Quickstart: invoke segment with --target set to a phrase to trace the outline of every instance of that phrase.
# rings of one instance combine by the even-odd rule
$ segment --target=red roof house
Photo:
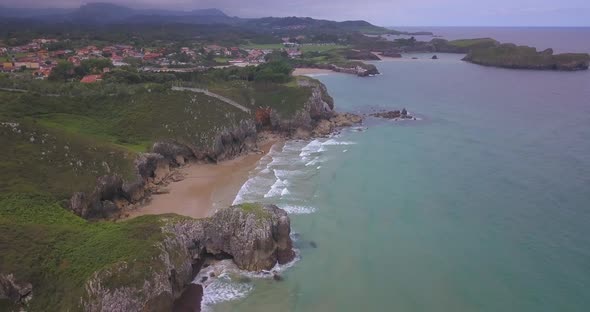
[[[95,83],[102,80],[102,75],[88,75],[84,77],[83,77],[81,81],[81,83]]]

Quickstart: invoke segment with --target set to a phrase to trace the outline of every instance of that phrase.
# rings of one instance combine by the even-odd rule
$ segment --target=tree
[[[291,76],[292,66],[288,62],[284,61],[275,61],[267,63],[258,66],[256,73],[254,75],[254,81],[281,83],[287,82],[291,80]]]
[[[82,67],[83,71],[85,74],[92,73],[98,73],[102,72],[103,69],[108,67],[109,68],[113,67],[112,63],[110,59],[103,58],[101,59],[91,59],[83,60],[81,63],[80,67]]]
[[[284,61],[289,59],[288,53],[286,51],[282,51],[274,50],[273,52],[265,55],[265,61],[269,62]]]
[[[60,61],[57,65],[51,72],[50,77],[49,75],[49,80],[56,81],[66,81],[70,78],[73,77],[74,69],[74,64],[71,63],[66,61]]]

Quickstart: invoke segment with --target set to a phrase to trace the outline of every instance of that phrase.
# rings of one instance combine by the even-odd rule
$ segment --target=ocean
[[[539,50],[543,50],[551,47],[555,53],[590,53],[590,27],[390,27],[393,29],[410,32],[425,31],[431,32],[438,37],[449,40],[472,38],[490,37],[504,43],[513,43],[521,45],[527,45],[535,47]],[[417,39],[423,41],[429,41],[434,37],[430,36],[416,36]],[[392,36],[392,39],[397,38],[397,36]],[[404,38],[408,36],[400,36]]]
[[[590,72],[556,72],[498,69],[461,62],[461,55],[439,54],[440,60],[430,60],[431,54],[416,54],[417,61],[405,55],[403,59],[375,63],[383,75],[365,78],[342,74],[316,75],[328,88],[339,111],[369,113],[375,110],[407,108],[419,120],[395,121],[367,118],[362,126],[346,129],[331,138],[291,142],[274,146],[269,154],[263,157],[236,198],[236,202],[255,201],[274,203],[290,212],[298,256],[294,263],[278,268],[285,280],[276,281],[263,275],[240,272],[225,261],[220,275],[205,288],[204,309],[210,311],[417,311],[588,311],[590,304]]]

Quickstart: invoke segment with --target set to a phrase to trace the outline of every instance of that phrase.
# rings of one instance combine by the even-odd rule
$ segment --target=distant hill
[[[26,18],[39,17],[61,15],[65,15],[77,10],[75,9],[47,8],[43,9],[33,9],[13,8],[9,8],[0,6],[0,17],[21,18]]]
[[[0,8],[0,17],[27,19],[33,21],[49,23],[63,23],[89,25],[126,24],[218,24],[235,25],[241,28],[260,33],[268,32],[276,34],[305,33],[319,32],[326,33],[359,32],[371,34],[378,34],[393,33],[394,31],[373,25],[365,21],[348,21],[340,22],[325,20],[321,20],[305,17],[273,17],[249,19],[228,16],[220,10],[214,8],[189,11],[181,11],[146,9],[140,10],[110,3],[88,3],[76,9],[18,9]]]
[[[360,32],[372,34],[383,34],[392,32],[385,28],[373,25],[365,21],[346,21],[340,22],[325,20],[320,20],[307,17],[269,17],[265,18],[251,19],[243,23],[245,27],[263,30],[276,33],[288,33],[292,31],[296,31],[301,33],[312,32],[332,33],[343,32]]]
[[[267,32],[276,34],[305,33],[319,32],[326,33],[359,32],[373,34],[379,34],[392,33],[393,31],[385,28],[376,26],[364,21],[348,21],[340,22],[325,20],[320,20],[307,17],[273,17],[249,19],[228,16],[220,10],[216,8],[187,11],[181,11],[146,9],[140,10],[110,3],[88,3],[76,9],[22,9],[0,8],[0,17],[25,19],[49,23],[64,23],[89,25],[126,24],[162,24],[166,23],[187,24],[218,24],[235,25],[248,30],[258,32]]]
[[[220,10],[215,8],[189,11],[171,11],[150,9],[144,10],[138,10],[110,3],[88,3],[76,9],[22,9],[4,8],[0,7],[0,16],[8,18],[24,18],[48,22],[67,22],[83,24],[100,24],[123,23],[182,23],[197,24],[232,23],[235,19],[228,16]]]

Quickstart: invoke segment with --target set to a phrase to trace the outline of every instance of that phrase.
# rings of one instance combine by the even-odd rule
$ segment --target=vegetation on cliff
[[[147,216],[120,223],[102,222],[88,222],[63,209],[55,199],[48,195],[28,195],[0,194],[0,260],[1,274],[13,274],[16,280],[32,284],[32,294],[22,299],[27,301],[27,311],[81,311],[80,301],[84,294],[84,284],[97,271],[102,270],[121,262],[133,263],[133,267],[109,282],[114,287],[123,284],[143,283],[159,253],[156,243],[165,238],[160,229],[161,222],[157,216]],[[10,305],[7,300],[4,305]]]
[[[202,152],[203,159],[215,160],[216,156],[230,157],[244,151],[241,144],[251,132],[255,133],[256,111],[269,111],[278,130],[291,131],[290,126],[310,125],[316,99],[322,106],[325,100],[331,100],[319,82],[300,84],[299,80],[312,81],[308,78],[290,77],[291,68],[288,64],[270,63],[259,68],[212,70],[203,73],[153,74],[140,73],[124,68],[114,71],[100,83],[87,85],[74,82],[39,81],[26,78],[0,76],[0,107],[0,142],[4,148],[0,156],[0,173],[3,177],[0,188],[0,282],[11,281],[32,285],[32,298],[24,287],[22,293],[9,287],[11,298],[18,302],[27,301],[27,311],[53,310],[72,311],[82,310],[80,300],[84,298],[86,284],[91,278],[93,287],[106,291],[118,285],[131,285],[146,280],[148,275],[163,274],[160,245],[167,237],[160,229],[163,223],[161,217],[143,217],[123,222],[87,222],[66,209],[72,204],[68,199],[76,192],[84,192],[91,201],[116,202],[108,193],[121,192],[120,180],[133,181],[151,169],[137,167],[137,159],[156,159],[175,162],[175,147],[194,157]],[[247,113],[216,97],[199,92],[175,91],[171,87],[179,85],[201,87],[232,100],[247,108]],[[261,207],[251,211],[247,205],[243,211],[260,219],[270,215]],[[155,142],[174,142],[181,145],[157,144],[157,154],[139,157],[144,152],[152,151]],[[115,182],[114,186],[105,184],[95,199],[97,181]],[[0,300],[0,307],[19,309],[7,300]],[[108,272],[96,278],[95,272]],[[131,75],[140,79],[127,79]],[[0,297],[6,295],[1,288]],[[114,179],[102,179],[109,175]],[[126,267],[122,263],[134,263]]]
[[[588,69],[590,61],[590,55],[585,53],[575,53],[553,54],[553,50],[549,49],[539,52],[534,48],[526,46],[519,46],[512,44],[503,44],[491,47],[471,49],[467,55],[463,60],[473,63],[488,66],[521,69],[550,70],[562,70],[566,71],[583,70]]]
[[[305,67],[329,69],[337,71],[350,73],[362,76],[375,75],[380,73],[375,65],[363,62],[361,61],[368,61],[376,60],[380,59],[368,50],[363,50],[361,51],[348,48],[339,48],[323,51],[318,51],[306,52],[302,54],[301,58],[292,61],[294,67]]]
[[[290,237],[290,224],[286,213],[275,206],[251,204],[229,208],[208,219],[198,220],[173,215],[145,216],[121,222],[89,222],[66,211],[51,196],[35,195],[10,195],[0,194],[0,282],[10,275],[10,283],[0,285],[0,295],[6,293],[13,295],[13,301],[0,298],[0,307],[7,311],[17,311],[25,305],[27,311],[103,311],[115,309],[121,311],[169,311],[173,300],[179,296],[183,286],[191,281],[193,265],[202,261],[204,256],[220,254],[233,256],[237,265],[243,269],[254,270],[270,269],[276,262],[285,263],[293,259],[292,243]]]

